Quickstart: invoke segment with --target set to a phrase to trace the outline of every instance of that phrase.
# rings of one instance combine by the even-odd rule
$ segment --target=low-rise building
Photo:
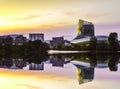
[[[50,42],[50,48],[57,48],[59,44],[60,45],[65,45],[64,42],[64,38],[62,37],[53,37],[51,41]]]
[[[12,44],[15,45],[23,45],[23,43],[27,42],[27,38],[22,35],[18,34],[13,34],[15,35],[9,35],[13,40]]]
[[[67,40],[64,40],[65,47],[66,46],[71,46],[71,42]]]
[[[56,56],[50,56],[49,61],[52,65],[54,67],[64,67],[65,62],[66,61],[62,60]]]
[[[42,33],[31,33],[33,34],[29,34],[29,40],[33,41],[38,40],[42,40],[40,41],[44,42],[44,34]]]
[[[0,44],[4,45],[7,44],[12,45],[13,39],[9,36],[0,36]]]

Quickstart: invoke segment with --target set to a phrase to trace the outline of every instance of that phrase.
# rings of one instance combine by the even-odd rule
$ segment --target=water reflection
[[[118,65],[120,61],[120,55],[117,53],[82,53],[84,54],[80,53],[82,54],[58,54],[50,55],[46,57],[45,58],[42,54],[42,58],[40,55],[36,56],[32,56],[28,58],[23,58],[25,57],[20,58],[16,58],[6,57],[1,57],[0,60],[0,68],[15,69],[23,69],[27,67],[29,68],[27,69],[31,71],[35,70],[44,71],[45,69],[46,64],[47,66],[51,65],[52,67],[48,70],[53,70],[54,66],[56,68],[61,68],[65,69],[65,66],[71,64],[75,67],[77,71],[76,75],[78,79],[79,84],[81,84],[85,83],[90,82],[94,79],[95,73],[95,68],[109,68],[110,71],[117,71],[118,69]],[[60,70],[59,73],[61,72]],[[57,70],[56,72],[58,72]]]
[[[21,69],[27,65],[25,61],[17,59],[16,60],[14,59],[8,59],[2,58],[0,61],[0,68],[4,68],[15,69]]]
[[[78,71],[78,78],[79,84],[80,84],[92,81],[94,78],[94,68],[90,66],[89,67],[87,66],[82,65],[78,64],[73,64],[77,67]]]
[[[111,55],[110,59],[108,63],[109,69],[112,71],[117,71],[118,69],[118,64],[120,60],[119,59],[119,55]]]

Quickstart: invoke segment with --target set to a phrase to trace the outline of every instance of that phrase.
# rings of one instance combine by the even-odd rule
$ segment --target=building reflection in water
[[[77,68],[78,72],[78,78],[79,84],[80,84],[92,81],[94,78],[94,67],[89,66],[91,65],[84,66],[86,65],[82,65],[82,63],[74,63],[73,61],[73,66],[74,64]]]
[[[31,63],[29,65],[29,70],[44,70],[44,63],[39,64]]]
[[[48,64],[52,64],[52,67],[63,67],[65,66],[63,65],[67,63],[71,61],[67,61],[67,58],[66,60],[59,58],[56,56],[51,55],[48,60],[40,63],[41,64],[31,63],[29,65],[29,70],[44,70],[44,66],[47,61]]]
[[[27,65],[26,62],[22,61],[19,61],[19,59],[15,60],[16,59],[6,59],[2,58],[4,59],[0,60],[0,68],[4,68],[13,69],[23,69],[23,67],[25,67]]]
[[[0,58],[0,68],[17,69],[22,69],[26,67],[27,66],[28,66],[28,70],[38,70],[43,71],[45,66],[45,64],[49,64],[51,65],[52,63],[51,71],[52,69],[52,67],[57,67],[64,68],[65,64],[70,63],[72,63],[75,68],[76,66],[77,70],[77,74],[76,74],[78,77],[79,84],[88,83],[86,82],[91,82],[94,78],[94,68],[109,68],[110,71],[117,71],[118,69],[118,63],[120,62],[119,58],[120,58],[119,54],[81,54],[73,55],[69,54],[71,55],[66,55],[60,54],[62,55],[50,55],[48,59],[38,63],[34,62],[34,60],[29,62],[22,59],[14,59],[10,58],[4,59],[6,58]],[[39,58],[35,58],[38,60],[39,60]]]
[[[78,78],[79,84],[80,84],[92,81],[94,78],[94,67],[91,67],[91,65],[88,66],[82,65],[79,63],[71,62],[71,59],[69,58],[64,57],[60,57],[60,54],[59,57],[54,55],[55,56],[50,56],[50,60],[49,58],[50,63],[52,63],[52,66],[55,67],[64,67],[64,64],[66,64],[70,62],[77,68],[78,72],[77,76],[78,74]]]
[[[49,61],[49,63],[51,63],[53,67],[64,67],[64,60],[61,59],[55,56],[50,56]]]
[[[8,60],[2,59],[0,62],[0,68],[9,68],[13,65],[13,61],[12,60]]]

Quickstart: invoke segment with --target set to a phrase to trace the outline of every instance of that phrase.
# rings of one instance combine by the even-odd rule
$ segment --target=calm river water
[[[115,53],[110,54],[102,53],[81,53],[77,54],[53,54],[49,55],[47,59],[40,60],[42,59],[39,57],[32,58],[28,60],[29,59],[15,58],[17,59],[9,58],[0,58],[0,89],[120,89],[120,55]]]

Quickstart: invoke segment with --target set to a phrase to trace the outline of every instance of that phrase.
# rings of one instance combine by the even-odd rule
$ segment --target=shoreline
[[[71,50],[48,50],[48,54],[65,54],[78,53],[120,53],[120,51],[94,51],[96,50],[92,51],[88,50],[89,51],[83,51]]]

